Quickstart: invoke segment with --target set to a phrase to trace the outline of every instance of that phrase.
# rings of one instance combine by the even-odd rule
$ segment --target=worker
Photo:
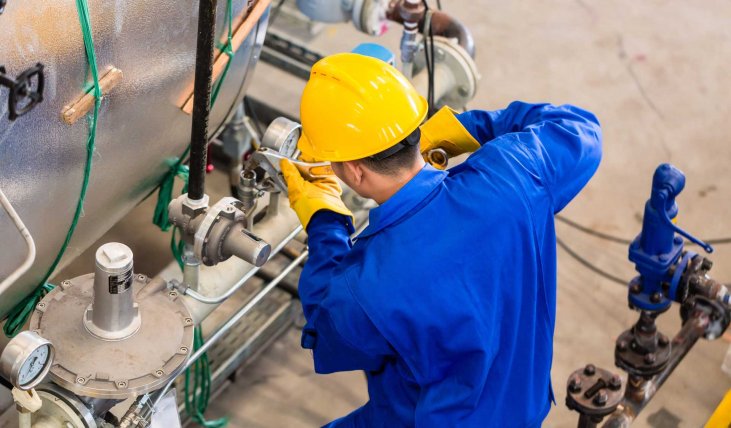
[[[361,196],[379,204],[369,212],[369,224],[352,243],[353,216],[340,199],[341,189],[333,176],[306,181],[289,161],[282,161],[282,171],[288,186],[290,203],[308,233],[309,257],[299,281],[299,293],[306,320],[301,345],[312,350],[316,373],[361,370],[366,372],[370,402],[327,426],[338,427],[539,427],[554,400],[550,379],[556,300],[556,244],[554,216],[571,201],[595,173],[601,157],[601,131],[595,115],[576,107],[514,102],[501,111],[469,111],[458,114],[444,107],[426,121],[428,104],[398,70],[377,59],[346,52],[327,57],[314,64],[301,101],[302,135],[298,144],[304,159],[330,161],[335,175]],[[452,156],[474,151],[464,162],[446,171],[429,166],[420,154],[439,147]]]

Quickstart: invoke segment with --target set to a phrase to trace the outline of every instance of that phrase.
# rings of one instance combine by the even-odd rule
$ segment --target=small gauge
[[[278,117],[271,123],[265,132],[261,140],[261,146],[276,151],[287,158],[294,159],[297,154],[297,144],[301,134],[301,125],[284,117]]]
[[[54,349],[51,343],[33,331],[22,331],[8,343],[0,356],[0,371],[17,389],[28,390],[33,388],[41,382],[49,371],[53,361]]]

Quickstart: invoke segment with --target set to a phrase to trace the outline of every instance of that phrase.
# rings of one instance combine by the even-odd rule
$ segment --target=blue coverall
[[[483,145],[463,163],[445,172],[426,166],[390,199],[369,213],[369,225],[351,245],[352,225],[349,218],[329,211],[317,212],[308,226],[310,257],[301,274],[299,292],[307,323],[303,331],[302,346],[313,351],[315,371],[322,373],[364,369],[368,379],[369,403],[329,425],[335,427],[539,427],[554,400],[550,380],[556,299],[556,245],[554,217],[583,187],[597,170],[601,156],[601,131],[595,115],[575,107],[515,102],[501,111],[468,111],[457,116],[460,123]]]

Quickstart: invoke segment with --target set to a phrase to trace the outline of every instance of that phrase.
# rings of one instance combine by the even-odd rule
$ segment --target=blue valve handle
[[[671,305],[673,296],[666,296],[662,288],[663,282],[672,282],[668,270],[679,261],[683,248],[683,240],[678,234],[701,246],[707,252],[712,252],[713,248],[675,225],[672,221],[678,214],[678,208],[675,199],[685,187],[685,175],[678,169],[672,165],[665,163],[656,168],[653,178],[651,195],[645,206],[642,231],[629,247],[629,258],[635,265],[640,275],[639,281],[641,288],[640,293],[630,293],[629,297],[630,303],[643,310],[658,311],[664,310]]]

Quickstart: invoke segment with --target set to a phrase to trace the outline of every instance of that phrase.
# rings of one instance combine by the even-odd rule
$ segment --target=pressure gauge
[[[33,331],[23,331],[13,338],[7,345],[0,356],[0,371],[4,377],[9,379],[13,386],[21,390],[28,390],[33,388],[43,380],[53,363],[54,349],[51,343]]]
[[[271,123],[265,132],[261,140],[262,146],[276,151],[287,158],[293,159],[298,155],[297,144],[301,134],[301,125],[284,117],[278,117]]]

